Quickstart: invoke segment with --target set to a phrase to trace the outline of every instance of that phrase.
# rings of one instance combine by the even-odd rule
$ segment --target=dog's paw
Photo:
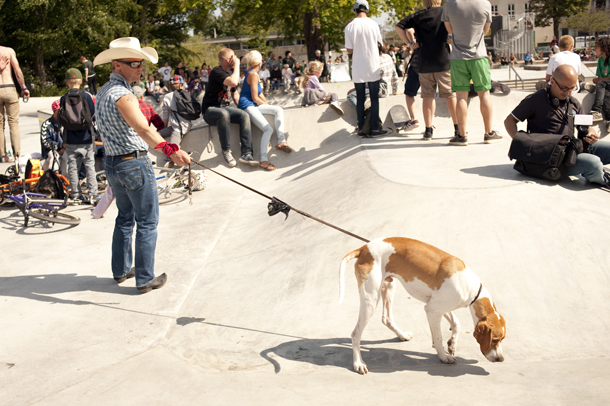
[[[354,370],[360,374],[364,375],[364,374],[368,373],[368,367],[362,362],[354,362]]]
[[[447,343],[448,347],[448,351],[450,355],[454,356],[455,354],[455,350],[456,344],[453,338],[450,338]]]
[[[453,355],[449,354],[439,354],[439,358],[443,363],[447,364],[451,364],[456,363],[456,359]]]
[[[403,341],[408,341],[412,339],[414,335],[413,333],[409,331],[404,331],[406,332],[401,332],[401,334],[397,336]]]

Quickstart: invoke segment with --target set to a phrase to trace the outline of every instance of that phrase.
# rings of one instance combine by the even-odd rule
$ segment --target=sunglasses
[[[552,77],[552,78],[554,82],[562,92],[566,92],[570,91],[570,92],[574,90],[576,87],[577,86],[567,87],[560,85],[554,77]]]
[[[144,64],[144,60],[139,61],[135,61],[129,62],[121,60],[115,60],[118,62],[131,67],[131,68],[136,69],[143,65]]]

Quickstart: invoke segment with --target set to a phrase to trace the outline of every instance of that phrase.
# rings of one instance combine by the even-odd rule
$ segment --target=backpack
[[[366,109],[368,110],[365,110],[365,118],[363,126],[361,130],[366,136],[370,136],[372,131],[371,114],[370,109]],[[379,121],[378,127],[380,130],[383,128],[383,124],[380,118]]]
[[[45,171],[33,188],[33,193],[38,193],[45,194],[49,198],[60,199],[64,199],[66,195],[63,184],[59,178],[52,169],[51,170]]]
[[[76,94],[67,93],[62,101],[58,115],[58,121],[66,130],[75,131],[89,130],[93,136],[93,119],[89,107],[82,90],[79,89]]]
[[[187,120],[194,120],[198,119],[201,115],[201,107],[194,97],[191,97],[191,94],[187,91],[183,89],[179,89],[174,91],[174,101],[176,106],[176,110],[177,114]]]

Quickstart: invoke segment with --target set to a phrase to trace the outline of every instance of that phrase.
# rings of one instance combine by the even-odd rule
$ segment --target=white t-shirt
[[[158,70],[163,76],[163,81],[169,81],[171,77],[171,67],[169,66],[165,67],[163,67]]]
[[[554,71],[558,66],[566,64],[571,65],[576,71],[577,75],[581,75],[581,60],[579,55],[573,52],[569,51],[562,51],[550,57],[547,69],[546,74],[552,75]],[[572,94],[573,95],[579,92],[580,89],[578,81],[576,87]]]
[[[270,75],[270,73],[268,69],[264,69],[266,70],[259,70],[258,74],[260,80],[265,81],[269,79]]]
[[[353,50],[352,65],[352,79],[354,83],[359,83],[374,82],[380,80],[379,53],[377,43],[382,43],[382,39],[381,32],[377,23],[369,18],[356,18],[345,27],[345,47]]]

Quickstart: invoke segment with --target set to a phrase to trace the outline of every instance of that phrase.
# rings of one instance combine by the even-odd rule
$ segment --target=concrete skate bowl
[[[609,329],[608,306],[601,306],[608,292],[608,233],[607,191],[573,178],[557,184],[526,178],[514,171],[507,155],[509,140],[489,145],[482,144],[483,133],[477,98],[470,101],[468,148],[446,146],[453,129],[443,101],[438,105],[433,142],[420,141],[422,127],[407,136],[394,135],[378,139],[361,139],[353,133],[355,114],[345,102],[342,118],[326,106],[285,110],[292,155],[271,149],[270,159],[279,169],[271,173],[241,165],[229,170],[218,155],[217,133],[212,128],[212,152],[202,147],[210,138],[203,128],[191,133],[182,145],[197,152],[201,163],[308,213],[368,239],[389,236],[405,236],[429,242],[463,259],[482,279],[508,323],[508,336],[504,347],[506,362],[502,365],[490,364],[483,358],[472,336],[472,320],[465,309],[457,312],[463,328],[458,349],[462,369],[447,373],[481,375],[504,368],[516,371],[522,363],[598,358]],[[227,222],[181,310],[181,315],[198,321],[173,328],[166,344],[174,353],[206,370],[230,371],[235,370],[296,371],[328,367],[351,368],[349,335],[357,319],[358,298],[356,283],[348,272],[345,304],[336,306],[338,292],[337,273],[341,257],[364,243],[292,212],[286,221],[282,214],[269,218],[266,212],[267,200],[211,173],[209,186],[241,190],[226,203]],[[422,304],[399,290],[394,308],[400,327],[416,332],[413,341],[401,344],[374,316],[364,333],[371,372],[442,368],[430,346],[430,334]],[[504,135],[502,121],[527,92],[516,92],[504,97],[494,97],[494,128]],[[391,106],[404,101],[400,95],[381,100],[381,117],[385,118]],[[232,135],[232,151],[239,151],[237,135]],[[255,141],[261,132],[254,130]],[[582,334],[593,329],[595,334]]]
[[[37,259],[36,249],[24,252],[23,247],[47,247],[44,236],[4,238],[3,247],[10,253],[11,269],[0,276],[0,302],[4,306],[0,355],[0,394],[10,405],[88,404],[92,405],[175,404],[371,404],[381,397],[392,402],[474,404],[603,404],[610,370],[605,348],[610,328],[608,299],[610,274],[608,192],[576,178],[553,183],[526,178],[513,171],[507,156],[509,141],[484,146],[477,98],[471,101],[468,121],[469,147],[446,147],[453,130],[443,102],[439,100],[433,141],[421,142],[422,127],[408,135],[363,140],[353,133],[355,114],[345,102],[342,117],[327,106],[285,109],[288,142],[296,150],[290,155],[271,148],[270,159],[278,168],[274,173],[242,165],[229,169],[222,159],[216,129],[200,126],[186,135],[182,144],[204,165],[312,215],[367,239],[400,235],[425,241],[463,259],[482,280],[508,324],[503,346],[505,362],[492,364],[483,357],[472,335],[474,325],[466,308],[455,311],[461,327],[455,365],[441,365],[433,349],[423,304],[397,288],[393,315],[400,328],[414,332],[413,340],[401,343],[380,321],[379,307],[363,333],[362,354],[370,372],[365,378],[352,371],[350,335],[357,321],[359,301],[352,261],[346,269],[346,300],[338,307],[338,269],[342,256],[365,243],[294,212],[268,217],[267,199],[208,171],[208,188],[193,194],[193,206],[186,201],[161,207],[155,273],[167,272],[169,280],[164,288],[140,296],[132,279],[117,286],[109,272],[110,245],[116,208],[111,207],[105,219],[83,222],[63,245],[70,248],[70,261],[49,261],[43,269],[29,269]],[[502,120],[526,93],[514,92],[505,97],[494,97],[494,128],[504,135]],[[381,116],[388,127],[387,114],[392,105],[405,102],[402,95],[381,101]],[[240,151],[237,127],[232,126],[231,147],[237,157]],[[255,157],[259,149],[260,131],[254,130]],[[448,323],[442,322],[443,342],[449,338]]]

